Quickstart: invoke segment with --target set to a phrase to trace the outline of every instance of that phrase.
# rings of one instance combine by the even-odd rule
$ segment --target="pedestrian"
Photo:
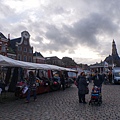
[[[95,76],[94,74],[93,80],[94,86],[96,86],[100,88],[100,93],[101,91],[102,84],[104,80],[102,75],[97,71],[95,71]]]
[[[108,84],[108,74],[104,72],[102,73],[103,81],[103,82],[105,85]]]
[[[32,91],[33,93],[34,101],[38,100],[37,99],[36,90],[36,78],[33,72],[34,71],[30,71],[29,73],[29,77],[27,81],[28,91],[27,89],[27,94],[26,103],[29,103],[30,101],[30,97]]]
[[[108,79],[110,84],[112,84],[112,74],[111,70],[108,74]]]
[[[65,90],[65,80],[62,70],[60,73],[60,78],[63,91]]]
[[[87,104],[85,103],[87,103],[85,99],[86,92],[86,88],[88,88],[88,84],[86,80],[85,73],[86,72],[81,72],[77,79],[76,84],[77,82],[78,91],[79,103]]]

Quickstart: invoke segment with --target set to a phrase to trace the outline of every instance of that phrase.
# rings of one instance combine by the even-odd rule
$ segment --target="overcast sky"
[[[55,56],[59,57],[60,59],[63,57],[71,57],[74,61],[78,63],[89,64],[93,64],[100,61],[105,59],[112,51],[112,43],[113,39],[115,40],[117,49],[118,49],[118,54],[120,54],[120,0],[0,0],[0,31],[7,37],[9,33],[11,35],[11,39],[20,37],[22,31],[28,31],[30,35],[30,42],[33,47],[35,51],[41,52],[44,57]]]

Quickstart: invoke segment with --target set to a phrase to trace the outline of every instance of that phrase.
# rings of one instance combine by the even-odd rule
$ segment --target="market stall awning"
[[[1,55],[0,56],[0,66],[7,67],[20,67],[29,69],[32,68],[36,68],[37,65],[33,63],[21,61],[12,59],[8,57]],[[44,67],[43,66],[39,66],[39,69],[44,69]]]
[[[61,67],[55,65],[43,64],[34,63],[21,61],[12,59],[8,57],[1,55],[0,56],[0,66],[7,67],[20,67],[28,69],[36,69],[51,70],[58,70],[58,71],[62,70],[66,71],[77,72],[77,71],[72,69]]]

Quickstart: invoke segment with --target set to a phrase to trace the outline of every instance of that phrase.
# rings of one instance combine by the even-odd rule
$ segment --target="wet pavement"
[[[65,91],[60,90],[58,91],[41,94],[37,96],[37,101],[35,102],[33,101],[33,97],[31,97],[30,102],[31,103],[25,103],[25,99],[20,99],[16,100],[13,93],[6,94],[8,95],[4,98],[3,98],[1,103],[0,104],[0,120],[120,120],[120,85],[103,85],[102,90],[103,102],[101,106],[93,105],[94,106],[87,104],[79,103],[78,100],[78,94],[77,89],[75,85],[72,86],[72,87],[65,89]],[[86,95],[86,101],[89,102],[91,94],[89,92],[89,95]],[[93,85],[91,82],[89,85],[90,92],[91,92],[91,90]]]

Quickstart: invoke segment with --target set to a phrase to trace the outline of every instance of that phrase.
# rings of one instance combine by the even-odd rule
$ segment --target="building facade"
[[[120,67],[120,58],[117,51],[116,45],[114,40],[113,39],[112,46],[112,54],[105,58],[105,59],[102,63],[102,61],[99,63],[95,63],[97,64],[90,65],[90,69],[93,71],[97,70],[97,71],[101,72],[105,72],[110,71],[114,68],[113,67],[117,66],[115,67]]]
[[[120,58],[117,51],[116,45],[114,40],[113,39],[112,46],[112,54],[107,57],[106,57],[104,61],[105,61],[109,64],[111,64],[117,67],[120,67]]]
[[[36,63],[45,64],[45,59],[41,53],[40,52],[36,52],[36,50],[34,54],[33,52],[33,62]]]
[[[8,40],[0,31],[0,54],[6,56],[7,56],[7,52],[8,44]]]
[[[45,57],[46,64],[56,65],[61,66],[65,65],[64,64],[61,59],[60,59],[56,56],[52,56],[54,57]]]
[[[33,48],[30,44],[30,35],[27,31],[23,31],[21,34],[21,37],[14,39],[10,40],[10,46],[15,53],[16,55],[16,60],[24,61],[29,62],[33,62]]]
[[[77,64],[75,62],[72,58],[68,57],[63,57],[62,60],[63,64],[64,62],[65,67],[72,68],[72,67],[75,68]]]

